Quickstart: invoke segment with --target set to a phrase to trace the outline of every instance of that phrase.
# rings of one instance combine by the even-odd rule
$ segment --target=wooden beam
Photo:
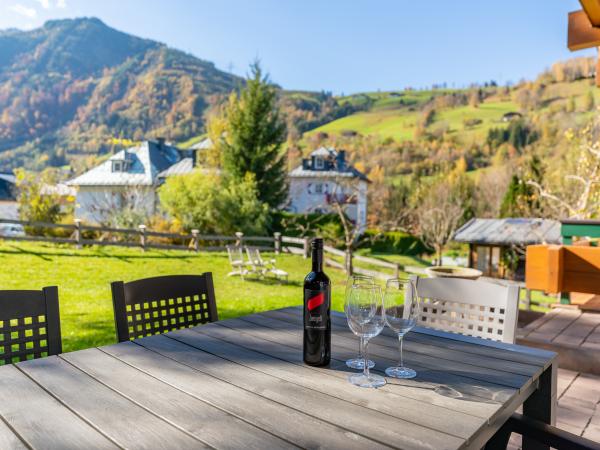
[[[600,0],[579,0],[582,6],[591,23],[595,27],[600,27]]]
[[[568,28],[568,48],[572,51],[595,47],[600,47],[600,28],[595,28],[591,22],[585,11],[582,10],[569,13]]]

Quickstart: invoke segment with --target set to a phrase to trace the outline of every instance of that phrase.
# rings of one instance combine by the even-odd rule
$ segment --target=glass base
[[[349,375],[348,379],[351,383],[357,386],[367,388],[377,388],[382,386],[386,384],[386,379],[378,375],[371,374],[367,377],[362,373],[358,374]]]
[[[353,358],[346,361],[346,365],[350,368],[360,370],[364,370],[364,359],[362,358]],[[369,369],[375,367],[375,363],[371,360],[369,360],[368,363]]]
[[[414,378],[417,374],[415,370],[405,367],[390,367],[385,370],[386,375],[390,377],[403,379],[407,379]]]

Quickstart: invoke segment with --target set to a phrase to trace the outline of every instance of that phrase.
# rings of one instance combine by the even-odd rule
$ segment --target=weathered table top
[[[554,371],[554,353],[488,342],[420,329],[410,332],[405,341],[405,363],[419,372],[414,380],[388,380],[389,384],[377,390],[359,388],[348,383],[344,361],[357,353],[357,340],[347,328],[343,315],[333,314],[332,361],[330,368],[314,368],[302,364],[301,309],[287,308],[100,348],[96,348],[0,367],[0,448],[97,448],[116,447],[139,448],[281,448],[285,447],[326,448],[480,448],[527,398],[533,403],[528,409],[553,402],[551,385],[542,389],[540,381]],[[398,356],[397,339],[387,330],[370,343],[370,355],[380,371],[395,363]]]

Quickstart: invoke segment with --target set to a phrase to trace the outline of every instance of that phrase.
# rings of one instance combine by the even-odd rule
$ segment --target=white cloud
[[[33,18],[37,16],[37,12],[35,8],[26,7],[26,6],[17,3],[9,7],[9,10],[29,18]]]
[[[39,2],[43,9],[49,9],[50,7],[50,0],[36,0]]]
[[[63,9],[67,7],[67,5],[66,0],[57,0],[56,3],[56,7],[59,8]]]

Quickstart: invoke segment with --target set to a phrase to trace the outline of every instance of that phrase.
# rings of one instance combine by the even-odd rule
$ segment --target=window
[[[319,183],[315,185],[315,193],[318,194],[322,194],[323,192],[323,185]]]
[[[322,158],[318,157],[317,156],[314,160],[315,169],[323,169],[324,167],[324,161]]]
[[[113,160],[112,163],[112,171],[115,172],[123,172],[124,170],[124,161],[118,160]]]

